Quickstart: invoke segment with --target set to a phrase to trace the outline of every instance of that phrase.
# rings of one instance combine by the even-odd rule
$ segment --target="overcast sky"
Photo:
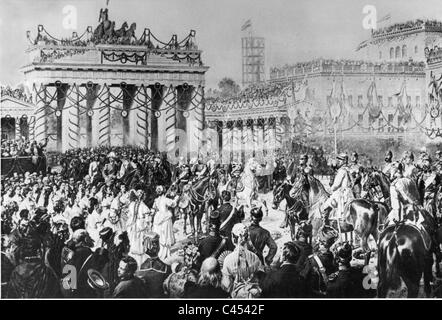
[[[289,64],[319,57],[332,58],[353,58],[357,44],[369,37],[370,31],[364,29],[362,25],[364,5],[372,5],[376,6],[378,18],[391,14],[388,24],[419,18],[438,19],[442,21],[442,0],[335,0],[144,0],[109,0],[109,20],[115,20],[118,29],[124,21],[137,23],[137,37],[147,27],[162,40],[169,40],[175,32],[180,40],[192,29],[197,30],[196,38],[199,48],[203,50],[203,60],[210,68],[207,74],[207,86],[215,87],[219,80],[226,76],[234,78],[237,82],[241,83],[241,26],[248,19],[252,20],[254,34],[265,37],[266,45],[266,76],[271,66]],[[99,8],[106,6],[106,0],[0,0],[0,82],[14,85],[20,82],[23,77],[19,71],[25,60],[25,50],[28,44],[25,34],[29,29],[35,37],[38,24],[43,24],[48,31],[56,37],[71,36],[72,30],[63,29],[63,6],[74,5],[78,11],[78,34],[82,33],[88,25],[95,27],[98,23]]]

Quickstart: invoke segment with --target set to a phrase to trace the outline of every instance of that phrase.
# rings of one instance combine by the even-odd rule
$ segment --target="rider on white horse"
[[[321,209],[323,213],[324,224],[327,225],[329,224],[329,216],[332,209],[335,208],[336,210],[336,218],[340,219],[344,209],[345,204],[349,202],[355,198],[352,191],[352,183],[350,175],[350,169],[348,166],[348,155],[344,153],[337,156],[338,164],[337,162],[338,169],[332,186],[331,187],[332,194],[323,205]]]

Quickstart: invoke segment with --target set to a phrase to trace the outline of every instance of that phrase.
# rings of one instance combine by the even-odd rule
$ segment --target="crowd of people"
[[[1,143],[1,158],[15,157],[36,156],[42,155],[42,151],[46,144],[39,144],[35,141],[31,141],[22,139],[17,139],[13,140],[9,139],[4,139]]]
[[[351,264],[354,248],[347,242],[337,241],[339,237],[335,229],[327,224],[312,239],[312,224],[301,220],[293,239],[279,248],[269,230],[262,227],[263,209],[255,201],[246,216],[235,198],[235,191],[223,190],[207,218],[205,233],[178,243],[174,223],[182,217],[180,208],[183,192],[206,177],[235,176],[236,165],[226,171],[214,159],[204,162],[200,159],[192,159],[188,162],[181,158],[177,165],[171,165],[165,155],[142,148],[128,147],[101,147],[99,148],[70,150],[59,157],[61,170],[20,174],[2,178],[1,208],[2,248],[2,296],[8,298],[47,298],[52,297],[85,298],[109,297],[120,298],[247,298],[251,297],[276,298],[330,297],[334,298],[371,297],[376,296],[376,290],[366,290],[362,287],[364,275],[362,269]],[[437,192],[441,185],[442,154],[438,152],[433,163],[427,154],[421,155],[419,164],[415,166],[408,153],[401,164],[392,165],[392,155],[388,155],[384,171],[388,176],[393,169],[392,181],[410,175],[422,188],[422,198],[427,199],[430,192]],[[315,170],[308,155],[301,156],[298,164],[286,166],[284,156],[277,159],[272,181],[276,185],[299,174],[313,175]],[[356,154],[352,154],[351,165],[345,155],[338,156],[339,162],[330,188],[334,192],[340,189],[347,178],[342,172],[348,170],[351,181],[362,171]],[[391,199],[392,212],[396,215],[404,196],[400,188]],[[430,175],[435,177],[430,187],[426,184]],[[74,268],[77,276],[73,279],[69,269]],[[433,201],[433,214],[440,212]],[[327,201],[330,206],[334,207],[334,201]]]

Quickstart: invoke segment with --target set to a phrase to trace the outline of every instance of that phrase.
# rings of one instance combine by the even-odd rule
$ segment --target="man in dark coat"
[[[146,249],[146,253],[149,257],[143,262],[140,268],[136,273],[136,276],[143,280],[145,293],[147,298],[166,298],[163,288],[163,283],[170,274],[171,270],[170,266],[161,261],[158,254],[160,248],[159,241],[159,235],[153,232],[149,232],[146,237],[144,244]]]
[[[330,248],[337,239],[338,235],[331,227],[323,227],[318,233],[317,249],[313,254],[309,256],[303,269],[301,272],[301,276],[306,280],[308,289],[308,296],[314,298],[325,297],[329,277],[331,274],[337,271],[337,266],[335,262],[333,254],[330,250]]]
[[[364,294],[364,290],[362,286],[364,276],[360,269],[355,268],[350,265],[350,261],[352,260],[352,249],[351,244],[345,243],[338,249],[336,257],[338,261],[339,270],[331,275],[329,281],[327,288],[327,297],[332,298],[361,298]]]
[[[234,225],[241,222],[244,218],[244,212],[241,208],[237,209],[230,203],[231,197],[231,193],[227,190],[223,191],[221,196],[224,203],[218,208],[220,224],[220,234],[228,239],[228,241],[226,249],[233,251],[234,247],[231,238],[231,232]]]
[[[53,270],[45,265],[44,261],[41,241],[31,235],[28,235],[21,240],[19,259],[20,263],[15,267],[10,276],[7,291],[7,298],[55,298],[59,296],[58,278]]]
[[[137,262],[130,256],[128,256],[123,258],[120,262],[118,271],[118,275],[120,279],[119,283],[116,287],[113,294],[113,298],[145,298],[146,294],[144,285],[143,281],[139,278],[134,275],[137,269]]]
[[[297,262],[297,266],[299,270],[302,270],[308,258],[313,252],[312,246],[311,245],[309,241],[311,239],[312,231],[312,225],[308,223],[304,222],[301,222],[298,228],[298,229],[297,233],[295,237],[296,239],[295,244],[300,248],[301,248],[300,256]]]
[[[261,227],[259,224],[262,219],[263,215],[261,208],[253,208],[251,211],[251,224],[249,227],[249,237],[250,241],[249,244],[248,249],[255,253],[260,259],[264,266],[265,265],[270,266],[277,251],[277,246],[274,240],[271,236],[269,231]],[[264,248],[267,246],[269,250],[267,255],[264,260],[263,254]]]
[[[219,216],[219,212],[216,210],[211,213],[209,225],[209,235],[203,239],[201,241],[198,246],[199,255],[197,263],[200,266],[204,260],[212,256],[217,258],[224,248],[228,240],[224,238],[219,234],[219,225],[218,221]]]
[[[301,253],[301,248],[293,242],[289,242],[284,244],[282,255],[282,264],[278,270],[269,272],[261,283],[262,293],[261,298],[302,298],[306,296],[306,287],[304,279],[300,275],[297,266],[297,261],[299,260]]]

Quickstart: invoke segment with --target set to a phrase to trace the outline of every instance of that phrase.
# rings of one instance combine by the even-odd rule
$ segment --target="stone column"
[[[268,121],[268,148],[270,152],[273,152],[275,148],[276,141],[275,126],[275,118],[269,118]]]
[[[67,120],[63,118],[63,125],[65,125],[67,130],[63,130],[63,145],[62,149],[64,153],[66,150],[80,147],[80,122],[79,111],[80,107],[79,104],[80,99],[79,88],[74,85],[73,89],[70,93],[72,94],[68,99],[76,101],[70,105],[66,110],[68,115]]]
[[[259,144],[258,146],[259,140],[259,120],[257,119],[253,119],[253,155],[254,153],[255,157],[259,149]]]
[[[133,134],[134,134],[134,141],[135,145],[142,147],[149,146],[149,136],[148,132],[149,128],[149,116],[148,116],[152,107],[151,103],[151,99],[150,88],[145,86],[137,87],[136,97],[137,97],[136,101],[141,101],[144,103],[139,105],[139,102],[134,102],[135,109],[133,110],[134,116],[135,126]]]
[[[235,162],[236,161],[238,160],[239,153],[241,149],[240,144],[240,140],[239,129],[238,127],[239,121],[233,121],[232,124],[232,131],[231,129],[232,135],[232,156]]]
[[[35,140],[35,131],[34,133],[35,127],[35,116],[31,116],[29,117],[28,117],[29,135],[29,141],[31,141],[31,142]]]
[[[190,110],[189,119],[187,127],[187,136],[188,150],[191,154],[191,158],[199,154],[201,148],[202,148],[205,136],[203,136],[204,130],[204,107],[203,103],[204,91],[204,86],[193,87],[193,91],[191,96],[192,100],[190,104]]]
[[[265,154],[268,154],[270,149],[271,149],[270,140],[270,125],[269,118],[265,118],[263,122],[263,148],[265,152]]]
[[[165,117],[165,121],[166,129],[165,127],[166,143],[166,149],[169,159],[175,159],[175,155],[176,135],[176,101],[177,97],[176,88],[172,86],[168,88],[163,100],[166,106]]]
[[[20,122],[21,118],[20,117],[16,117],[15,120],[15,139],[18,140],[16,139],[21,139],[21,133]]]
[[[282,148],[282,143],[284,131],[284,126],[281,117],[280,118],[279,116],[275,118],[276,135],[275,140],[276,140],[276,144],[275,144],[277,149]]]
[[[248,119],[247,120],[243,122],[243,135],[244,155],[245,159],[243,160],[247,161],[252,156],[254,147],[253,144],[253,133],[252,129],[253,121],[254,120]]]
[[[261,118],[259,119],[258,120],[258,149],[261,155],[262,155],[265,148],[264,139],[264,120],[265,119]]]
[[[106,146],[110,145],[111,141],[111,137],[110,116],[110,88],[105,85],[105,90],[100,108],[98,111],[99,117],[99,133],[98,142],[99,146]]]
[[[230,146],[231,148],[230,141],[230,130],[228,126],[228,122],[223,120],[222,125],[222,159],[223,163],[229,163],[230,161],[230,150],[231,152]]]
[[[38,88],[36,86],[34,87],[35,91],[35,96],[36,102],[35,100],[36,107],[34,112],[35,120],[35,125],[34,129],[35,141],[38,143],[44,143],[47,136],[47,107],[46,103],[47,97],[47,89],[46,85],[41,84]]]

